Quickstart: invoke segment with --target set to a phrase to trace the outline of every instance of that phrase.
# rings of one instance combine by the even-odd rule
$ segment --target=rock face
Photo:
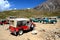
[[[41,10],[47,10],[52,11],[60,9],[60,0],[47,0],[47,1],[42,3],[42,4],[35,7],[34,9]]]

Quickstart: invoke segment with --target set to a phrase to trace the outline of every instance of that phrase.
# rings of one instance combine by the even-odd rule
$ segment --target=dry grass
[[[47,16],[60,16],[60,11],[51,12],[45,11],[40,11],[32,9],[28,10],[28,9],[24,10],[14,10],[8,11],[0,12],[0,18],[5,18],[9,16],[13,16],[22,17],[28,17],[26,18],[35,17],[39,17],[44,16],[42,17]]]

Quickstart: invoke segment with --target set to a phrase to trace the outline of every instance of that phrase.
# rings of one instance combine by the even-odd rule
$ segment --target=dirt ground
[[[60,18],[56,24],[45,24],[39,23],[35,23],[36,25],[35,29],[33,29],[37,31],[37,34],[35,35],[32,34],[32,31],[31,31],[27,33],[22,34],[24,35],[18,36],[20,35],[17,36],[11,35],[9,30],[6,29],[10,26],[8,25],[0,25],[0,40],[60,40]]]

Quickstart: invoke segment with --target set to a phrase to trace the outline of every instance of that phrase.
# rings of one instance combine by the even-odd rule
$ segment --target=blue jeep
[[[31,21],[34,22],[40,22],[41,24],[42,20],[41,18],[31,18]]]
[[[51,24],[57,23],[57,20],[54,18],[43,18],[42,23],[53,23]]]

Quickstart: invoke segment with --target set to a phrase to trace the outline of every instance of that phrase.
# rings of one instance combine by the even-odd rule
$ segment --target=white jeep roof
[[[18,18],[14,19],[8,19],[11,20],[22,21],[26,20],[29,21],[29,19],[27,18]]]

